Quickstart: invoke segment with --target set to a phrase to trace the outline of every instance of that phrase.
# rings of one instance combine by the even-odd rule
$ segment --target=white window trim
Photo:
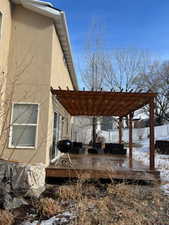
[[[9,139],[8,148],[17,149],[37,149],[38,143],[38,138],[39,122],[39,117],[40,109],[40,105],[39,103],[25,102],[13,102],[12,105],[11,113],[10,124]],[[15,123],[13,124],[12,122],[14,107],[15,104],[21,104],[34,105],[38,105],[37,122],[37,124],[19,124]],[[12,142],[12,138],[13,126],[36,126],[35,142],[35,146],[18,146],[20,145],[15,146],[11,144]]]

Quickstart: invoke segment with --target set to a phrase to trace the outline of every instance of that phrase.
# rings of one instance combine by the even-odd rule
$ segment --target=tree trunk
[[[92,137],[93,135],[92,139],[93,147],[95,145],[96,141],[96,125],[97,119],[98,118],[94,117],[92,119]]]

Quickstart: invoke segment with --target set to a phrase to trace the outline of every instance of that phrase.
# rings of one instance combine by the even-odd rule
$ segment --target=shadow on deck
[[[46,178],[52,177],[59,178],[74,178],[97,179],[115,179],[126,180],[143,181],[147,181],[160,182],[160,172],[155,170],[151,170],[140,162],[132,159],[132,168],[130,168],[129,157],[121,155],[96,154],[78,155],[70,154],[70,161],[68,155],[64,155],[59,161],[56,165],[50,165],[46,170]]]

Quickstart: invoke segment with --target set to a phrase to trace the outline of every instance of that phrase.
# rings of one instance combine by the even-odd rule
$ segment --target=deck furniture
[[[83,148],[83,144],[80,142],[72,142],[69,140],[60,140],[59,142],[58,140],[57,147],[61,152],[66,153],[75,154],[79,154],[84,153],[85,149]]]
[[[72,147],[72,142],[69,140],[60,140],[59,142],[58,140],[57,147],[61,152],[65,153],[69,153],[71,151]]]
[[[93,146],[89,148],[88,149],[88,153],[91,154],[97,154],[101,153],[102,147],[102,143],[96,143],[94,144],[93,145]]]
[[[72,146],[70,153],[73,154],[79,154],[84,153],[84,150],[82,142],[74,142],[73,141]]]
[[[128,150],[124,149],[124,145],[123,144],[113,143],[105,143],[105,146],[104,153],[109,154],[119,154],[126,155],[127,151]]]
[[[155,144],[156,151],[161,154],[169,154],[169,141],[165,140],[157,140]]]
[[[98,154],[98,152],[97,148],[89,148],[88,151],[89,154]]]

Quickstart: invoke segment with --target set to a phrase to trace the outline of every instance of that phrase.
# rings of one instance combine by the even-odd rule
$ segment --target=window
[[[24,104],[17,103],[13,104],[13,105],[11,121],[11,129],[10,136],[9,147],[26,148],[34,148],[36,144],[37,125],[38,113],[38,104]]]

